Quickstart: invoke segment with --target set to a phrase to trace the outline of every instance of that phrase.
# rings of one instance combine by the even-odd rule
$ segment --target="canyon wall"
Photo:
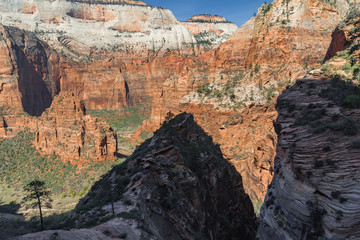
[[[315,1],[285,1],[279,0],[261,6],[256,15],[234,33],[218,48],[201,55],[187,67],[186,71],[165,80],[161,90],[153,98],[151,118],[146,121],[138,132],[157,129],[169,113],[177,114],[183,111],[192,112],[199,123],[220,145],[224,153],[235,166],[244,178],[244,187],[249,194],[254,204],[263,201],[266,192],[273,175],[273,160],[275,156],[276,135],[272,126],[272,121],[276,119],[277,113],[273,106],[275,97],[287,86],[300,76],[322,63],[331,41],[331,33],[349,9],[353,8],[358,2],[339,1],[335,2]],[[255,121],[234,124],[239,130],[226,130],[219,124],[209,121],[204,121],[209,115],[207,111],[211,113],[213,119],[232,122],[235,116],[244,116]],[[226,147],[230,139],[235,139],[248,147]],[[256,137],[250,133],[254,132]]]
[[[275,125],[276,130],[279,137],[275,162],[275,176],[269,188],[266,199],[261,211],[261,227],[259,231],[260,239],[356,239],[360,237],[358,195],[356,194],[359,190],[357,172],[359,171],[358,150],[359,111],[357,106],[347,100],[349,95],[359,95],[358,87],[337,79],[330,80],[309,78],[300,80],[292,87],[284,92],[279,98],[277,108],[279,115]]]
[[[60,1],[21,0],[15,1],[0,1],[1,20],[12,32],[23,31],[22,36],[32,35],[38,39],[31,52],[39,53],[30,60],[39,65],[31,79],[44,81],[41,91],[44,104],[31,114],[39,116],[51,102],[53,97],[61,91],[73,93],[75,97],[83,100],[86,107],[92,109],[120,109],[124,106],[148,101],[152,103],[151,117],[135,135],[140,136],[141,131],[153,131],[159,128],[169,113],[176,114],[186,111],[194,113],[196,119],[221,147],[228,160],[233,163],[244,178],[244,186],[254,204],[262,202],[273,173],[273,160],[275,153],[276,135],[271,125],[277,114],[273,106],[274,98],[296,78],[321,63],[330,43],[330,34],[349,9],[359,2],[310,0],[304,1],[286,1],[278,0],[260,7],[256,15],[231,35],[219,48],[214,49],[212,44],[207,51],[192,34],[211,30],[217,37],[222,30],[215,26],[225,24],[229,31],[235,27],[220,16],[197,15],[185,23],[179,23],[169,10],[148,6],[141,3],[104,2]],[[36,93],[33,97],[22,92],[18,85],[14,87],[15,94],[2,92],[7,100],[11,94],[15,106],[20,106],[19,100],[26,100],[26,109],[30,109],[31,101],[39,98]],[[6,52],[2,58],[11,63],[7,69],[12,69],[23,63],[17,55],[25,50],[9,54],[13,60],[8,60]],[[30,67],[18,76],[32,76]],[[230,139],[236,141],[230,147],[226,146]],[[219,121],[232,124],[226,126],[212,121]],[[6,69],[4,77],[8,77],[11,71]],[[31,30],[31,34],[22,30],[17,28]]]
[[[218,47],[219,44],[226,41],[231,34],[236,31],[238,27],[235,24],[228,21],[223,17],[218,16],[214,15],[195,15],[188,20],[182,23],[196,39],[198,44],[202,45],[206,48],[211,49]]]
[[[54,230],[28,234],[16,239],[48,239],[55,235],[60,238],[73,239],[87,239],[91,236],[101,239],[117,238],[122,239],[194,239],[254,239],[257,227],[256,219],[250,199],[243,189],[241,175],[223,157],[219,147],[214,144],[211,139],[195,122],[191,114],[181,114],[165,124],[155,133],[153,137],[145,141],[123,164],[116,166],[93,186],[89,192],[79,203],[68,219],[78,228],[82,226],[96,226],[90,229]],[[58,222],[59,229],[64,222]]]
[[[277,109],[279,115],[274,126],[279,138],[275,163],[275,174],[266,197],[265,203],[261,210],[261,222],[258,234],[260,239],[356,239],[360,237],[358,204],[357,193],[359,189],[357,175],[359,168],[358,158],[359,150],[359,97],[360,91],[358,82],[359,62],[359,34],[360,15],[358,10],[353,9],[334,32],[332,42],[327,55],[330,60],[324,63],[321,68],[309,74],[307,78],[301,79],[292,87],[285,91],[278,99]]]
[[[161,61],[170,55],[185,56],[195,54],[198,50],[196,41],[190,32],[178,22],[170,10],[143,5],[134,4],[116,4],[109,2],[84,3],[77,1],[37,1],[23,0],[21,1],[0,1],[1,22],[6,25],[29,30],[40,39],[46,51],[47,63],[47,75],[57,87],[57,91],[71,91],[85,100],[86,106],[92,108],[109,108],[118,109],[125,105],[144,101],[152,97],[153,89],[149,86],[154,86],[157,82],[169,77],[169,72],[174,71],[173,62]],[[159,59],[154,63],[155,58]]]

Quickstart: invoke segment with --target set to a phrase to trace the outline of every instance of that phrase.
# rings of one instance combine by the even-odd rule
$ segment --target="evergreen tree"
[[[51,192],[45,187],[45,183],[44,181],[34,180],[26,185],[24,188],[25,194],[27,195],[23,198],[22,203],[27,209],[32,208],[32,209],[38,207],[39,209],[40,216],[41,230],[45,229],[44,228],[43,219],[42,208],[43,206],[49,208],[51,208],[52,199],[51,198]]]

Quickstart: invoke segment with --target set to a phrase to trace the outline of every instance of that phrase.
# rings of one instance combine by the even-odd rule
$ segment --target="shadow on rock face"
[[[360,140],[359,136],[360,124],[360,87],[335,77],[331,79],[317,79],[307,78],[298,80],[296,84],[283,92],[278,99],[277,110],[279,114],[275,124],[275,128],[278,135],[277,155],[275,159],[275,174],[261,211],[261,222],[259,228],[259,239],[358,239],[360,230],[360,220],[358,195],[352,193],[360,191],[359,180],[359,158]]]
[[[47,67],[48,61],[45,49],[44,47],[36,36],[29,32],[24,31],[14,27],[6,27],[7,33],[11,41],[13,51],[15,52],[16,58],[16,63],[18,70],[18,85],[22,98],[22,103],[24,111],[33,116],[39,116],[51,105],[53,94],[57,94],[60,89],[52,89],[54,84],[48,81],[49,76]],[[54,88],[59,88],[58,86]]]
[[[92,187],[88,195],[82,199],[75,209],[80,216],[101,206],[111,212],[111,205],[114,205],[114,211],[117,216],[124,219],[133,219],[140,230],[141,234],[151,239],[254,239],[257,226],[256,219],[250,199],[244,191],[240,174],[223,157],[219,147],[213,143],[211,138],[196,124],[191,114],[183,113],[163,125],[153,136],[145,142],[121,165],[115,167]],[[81,216],[77,219],[86,219]],[[95,210],[92,214],[96,214]]]

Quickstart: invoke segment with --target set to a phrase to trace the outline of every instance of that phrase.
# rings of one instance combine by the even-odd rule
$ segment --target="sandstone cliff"
[[[35,1],[26,0],[13,2],[0,1],[2,24],[28,30],[40,39],[42,49],[35,49],[39,51],[45,51],[47,69],[42,69],[41,74],[47,77],[56,88],[51,94],[57,93],[61,90],[71,91],[84,100],[87,107],[94,108],[108,108],[119,109],[124,105],[141,102],[152,96],[158,82],[162,83],[165,78],[169,77],[171,72],[178,72],[177,66],[171,58],[195,54],[198,50],[196,41],[190,32],[178,22],[170,10],[139,4],[120,4],[109,1],[96,1],[91,3],[78,1]],[[23,8],[31,8],[24,12]],[[21,64],[15,61],[14,65]]]
[[[40,41],[34,34],[12,27],[5,27],[1,26],[1,41],[2,55],[1,57],[2,61],[0,103],[2,107],[9,107],[13,109],[13,113],[18,113],[23,110],[33,116],[40,116],[43,111],[50,106],[53,96],[59,92],[56,86],[56,81],[52,81],[49,76],[47,67],[48,61],[45,44]]]
[[[359,59],[358,29],[360,12],[355,9],[350,11],[347,17],[334,32],[332,43],[327,54],[328,58],[333,57],[319,69],[310,73],[307,78],[298,80],[294,86],[284,92],[278,99],[277,110],[279,114],[277,121],[274,125],[279,138],[275,163],[275,174],[266,197],[266,201],[261,211],[261,226],[259,230],[259,239],[358,239],[360,235],[357,198],[358,187],[356,173],[358,169],[358,154],[359,96],[358,73],[360,72]],[[338,52],[347,47],[345,51]],[[318,79],[310,78],[316,76]]]
[[[356,192],[360,191],[357,183],[358,159],[358,140],[359,118],[358,102],[350,100],[359,94],[359,88],[337,79],[330,80],[316,79],[303,79],[279,96],[277,108],[279,115],[275,127],[279,137],[275,162],[275,175],[266,197],[265,203],[261,210],[262,226],[259,231],[260,239],[357,239],[360,235],[358,212],[359,207]]]
[[[139,4],[119,4],[109,1],[70,1],[62,0],[58,1],[26,0],[11,2],[4,0],[0,2],[2,23],[5,25],[11,25],[39,33],[43,39],[56,44],[58,37],[65,36],[73,39],[88,48],[92,47],[101,48],[111,48],[117,46],[121,51],[125,51],[133,49],[141,51],[154,50],[154,51],[170,49],[171,50],[184,50],[187,45],[194,43],[194,37],[179,23],[170,10]],[[35,11],[23,13],[22,9],[27,6],[31,6]],[[132,2],[141,3],[137,1]]]
[[[100,161],[104,161],[108,158],[115,158],[117,151],[117,138],[116,134],[104,120],[86,115],[86,110],[83,101],[80,100],[71,93],[61,91],[60,95],[55,97],[52,106],[43,113],[38,124],[38,130],[35,137],[35,145],[40,152],[44,154],[55,154],[59,156],[61,160],[65,162],[69,161],[73,164],[81,164],[81,161],[86,161],[89,159]]]
[[[223,158],[220,150],[195,122],[191,114],[181,114],[162,126],[153,137],[144,143],[121,165],[117,166],[94,185],[87,196],[76,207],[77,212],[73,215],[79,226],[90,221],[95,224],[111,217],[112,213],[112,201],[116,218],[92,229],[88,229],[65,231],[57,230],[25,235],[17,239],[48,239],[53,236],[70,239],[88,239],[92,236],[98,239],[118,238],[139,239],[255,239],[256,219],[250,200],[243,190],[241,177],[231,165]]]
[[[349,9],[357,7],[358,1],[348,1],[344,0],[338,1],[302,1],[298,0],[288,1],[276,0],[274,2],[262,5],[259,9],[256,16],[244,25],[244,29],[240,29],[229,39],[230,41],[222,44],[217,52],[217,65],[228,71],[233,71],[237,68],[241,70],[244,66],[248,68],[257,64],[260,66],[259,70],[260,74],[267,78],[267,81],[278,78],[285,78],[293,80],[305,73],[308,68],[320,65],[319,61],[324,57],[331,40],[331,34],[336,26],[345,16]],[[250,36],[247,40],[244,39],[244,30]],[[230,40],[238,38],[243,39],[239,41]],[[240,62],[239,56],[243,56]],[[234,48],[234,43],[237,44]]]
[[[203,45],[206,49],[213,48],[217,47],[220,43],[225,42],[232,33],[236,31],[238,27],[235,24],[228,21],[224,18],[219,16],[213,15],[195,15],[188,20],[182,23],[189,31],[195,38],[198,44]]]
[[[263,200],[267,187],[273,175],[272,159],[275,155],[275,149],[276,135],[272,128],[272,120],[275,120],[277,114],[272,106],[274,98],[288,85],[312,68],[320,65],[326,53],[331,41],[331,33],[349,9],[356,6],[346,1],[329,2],[320,0],[312,1],[286,1],[278,0],[260,7],[256,16],[243,25],[216,49],[200,56],[196,60],[188,64],[186,70],[164,81],[161,91],[154,95],[152,113],[150,119],[144,123],[140,130],[153,130],[159,127],[169,111],[176,114],[183,111],[191,111],[199,123],[213,137],[215,142],[221,145],[222,150],[235,165],[243,177],[245,189],[250,195],[254,204]],[[224,130],[214,122],[204,120],[208,116],[206,112],[212,105],[214,109],[209,110],[215,121],[231,122],[236,114],[255,121],[243,124],[234,124],[242,130]],[[240,139],[241,144],[252,143],[243,148],[227,148],[224,144],[229,142],[229,139]],[[249,177],[248,171],[254,172]],[[260,105],[253,109],[253,105]],[[255,136],[249,133],[255,132]],[[241,156],[242,162],[237,156]]]
[[[33,116],[40,116],[43,111],[50,106],[53,96],[58,93],[57,80],[51,77],[47,68],[48,62],[48,57],[46,53],[46,44],[43,43],[32,33],[11,27],[7,27],[0,25],[0,57],[1,61],[0,98],[0,139],[6,139],[15,136],[18,132],[27,128],[35,130],[37,120]]]

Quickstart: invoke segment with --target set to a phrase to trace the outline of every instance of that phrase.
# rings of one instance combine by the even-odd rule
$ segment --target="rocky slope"
[[[145,142],[121,165],[116,167],[93,186],[88,195],[79,203],[73,216],[77,221],[78,226],[89,221],[95,224],[112,216],[112,203],[117,217],[104,224],[89,230],[55,231],[47,231],[23,236],[17,239],[48,239],[55,234],[60,238],[64,238],[71,234],[79,239],[88,239],[91,235],[99,239],[118,238],[135,239],[255,239],[256,219],[250,199],[243,190],[241,177],[231,165],[223,158],[219,147],[214,145],[211,138],[195,123],[191,114],[181,114],[163,125],[154,136]]]
[[[98,161],[103,161],[109,158],[115,158],[117,151],[117,138],[116,134],[104,120],[86,115],[86,110],[83,101],[80,100],[71,93],[66,92],[62,92],[55,97],[52,106],[43,113],[38,124],[38,130],[35,137],[35,145],[39,151],[45,154],[55,154],[59,156],[63,162],[70,162],[73,164],[78,164],[88,159],[92,159]]]
[[[230,40],[239,38],[243,39],[242,35],[245,30],[251,37],[244,41],[230,41],[223,44],[217,52],[217,65],[229,71],[233,71],[236,67],[240,68],[258,65],[260,74],[267,78],[273,79],[286,77],[292,80],[297,79],[298,76],[305,73],[306,69],[321,64],[318,61],[324,57],[331,40],[331,34],[336,26],[345,16],[348,10],[355,7],[354,4],[359,4],[359,1],[297,1],[299,0],[287,1],[278,0],[271,3],[265,4],[260,7],[255,18],[250,20],[244,27],[244,29],[240,29],[234,34]],[[240,62],[239,59],[240,55],[244,56]],[[244,54],[243,45],[245,45],[246,52]],[[285,64],[284,70],[280,67]],[[281,68],[283,71],[278,72]]]
[[[331,33],[349,9],[354,7],[353,3],[345,1],[323,1],[319,0],[311,1],[289,1],[277,0],[259,8],[257,15],[242,26],[215,50],[202,55],[198,59],[207,63],[200,68],[194,63],[187,65],[187,69],[177,76],[165,80],[161,91],[154,95],[151,118],[145,122],[141,130],[152,130],[158,128],[169,111],[176,114],[180,112],[189,110],[194,113],[203,128],[214,137],[214,141],[220,144],[224,152],[231,162],[238,162],[235,156],[247,156],[241,164],[236,165],[244,180],[244,187],[250,195],[254,204],[263,199],[268,185],[273,173],[272,163],[267,163],[275,156],[275,149],[276,135],[272,128],[272,120],[275,120],[277,114],[272,105],[272,101],[285,87],[307,71],[321,64],[322,60],[326,53],[331,41]],[[218,115],[214,119],[222,119],[231,122],[235,114],[244,115],[250,119],[255,119],[255,123],[243,124],[235,124],[243,130],[231,131],[225,131],[211,123],[201,120],[208,114],[203,112],[203,105],[213,106],[212,115]],[[240,139],[244,143],[254,142],[252,148],[236,148],[232,151],[222,144],[227,143],[229,139]],[[261,173],[247,177],[249,169]],[[250,109],[254,104],[260,105],[255,112]],[[262,147],[264,141],[270,149]],[[256,137],[246,133],[256,132]],[[253,130],[257,126],[262,126],[257,130]],[[226,113],[233,110],[233,114]]]
[[[220,43],[225,42],[232,33],[236,31],[238,27],[235,24],[228,21],[223,17],[218,16],[214,15],[195,15],[188,20],[182,23],[196,39],[198,44],[200,44],[208,48],[216,48]]]
[[[35,80],[41,79],[42,89],[39,94],[27,95],[21,92],[16,84],[11,88],[14,94],[2,91],[4,98],[0,98],[4,104],[9,98],[14,106],[21,106],[21,99],[29,98],[27,109],[33,115],[40,115],[45,108],[45,102],[49,107],[54,95],[61,91],[70,91],[83,100],[86,108],[111,108],[118,109],[126,105],[152,100],[152,112],[151,117],[138,132],[138,136],[143,130],[152,131],[159,128],[169,111],[176,114],[191,109],[197,119],[217,143],[223,144],[232,139],[237,139],[236,143],[252,143],[243,148],[234,145],[229,148],[222,145],[222,150],[244,177],[244,185],[254,204],[263,199],[268,184],[273,172],[272,161],[276,139],[271,122],[277,116],[270,102],[288,84],[311,67],[319,65],[330,42],[330,32],[353,4],[359,2],[310,0],[304,1],[286,1],[278,0],[262,6],[255,17],[251,19],[218,48],[197,56],[199,48],[196,40],[185,26],[178,22],[169,10],[148,6],[141,2],[121,1],[110,2],[104,1],[89,2],[85,1],[55,1],[26,0],[13,2],[0,1],[2,23],[20,28],[29,29],[32,33],[10,27],[11,32],[20,32],[25,40],[31,35],[37,46],[30,51],[38,53],[29,62],[37,67]],[[17,54],[6,49],[7,36],[4,40],[3,56],[4,62],[13,62],[5,67],[4,77],[14,76],[10,70],[24,63],[11,60]],[[216,117],[211,118],[230,123],[240,115],[253,120],[237,123],[227,129],[205,120],[210,113]],[[223,24],[224,19],[220,17],[196,16],[187,23],[199,25],[199,22],[208,21],[209,26]],[[16,121],[8,121],[6,112],[4,113],[4,137],[11,137],[5,129],[7,125],[11,130]],[[41,98],[44,104],[35,110],[30,100]],[[31,75],[32,67],[28,67],[24,75]],[[234,131],[235,126],[241,126],[242,131]],[[202,112],[204,103],[209,110]],[[251,109],[256,103],[262,106]]]
[[[360,237],[359,220],[359,214],[356,194],[359,190],[357,184],[358,179],[354,173],[358,171],[358,157],[359,141],[358,137],[359,121],[359,97],[360,91],[358,83],[359,61],[359,11],[354,9],[334,32],[332,43],[327,54],[328,58],[339,52],[339,54],[324,64],[321,69],[312,72],[309,77],[298,81],[294,86],[284,92],[278,99],[277,109],[279,116],[275,124],[275,128],[279,137],[275,162],[275,175],[261,211],[261,226],[259,230],[260,239],[356,239]],[[313,79],[314,73],[318,79]],[[347,47],[345,51],[340,51]]]
[[[267,194],[265,203],[261,210],[262,226],[259,231],[261,239],[356,239],[360,237],[358,203],[357,194],[359,190],[357,173],[359,169],[358,158],[358,145],[359,113],[358,104],[359,88],[337,79],[330,80],[320,79],[302,79],[280,96],[277,107],[279,114],[275,127],[279,138],[275,163],[275,176]]]

